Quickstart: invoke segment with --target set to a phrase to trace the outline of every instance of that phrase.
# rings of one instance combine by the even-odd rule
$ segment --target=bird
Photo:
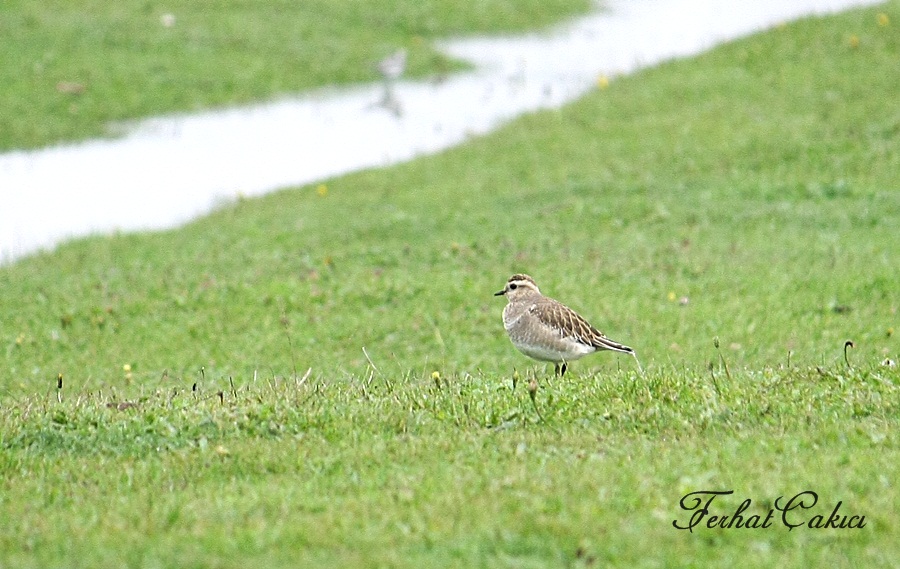
[[[632,355],[638,362],[635,349],[609,339],[575,311],[558,301],[543,295],[532,277],[526,274],[514,274],[508,280],[504,288],[493,295],[506,297],[508,302],[502,313],[503,324],[511,342],[520,352],[536,360],[554,362],[555,374],[561,377],[566,373],[568,363],[589,354],[602,350],[608,350]]]
[[[403,74],[406,68],[407,56],[407,52],[404,48],[399,50],[378,62],[377,67],[384,81],[384,89],[382,98],[378,105],[388,110],[399,118],[402,114],[402,106],[394,91],[394,84]]]
[[[407,59],[407,52],[404,48],[399,50],[379,61],[377,67],[386,82],[391,82],[401,77],[405,70]]]

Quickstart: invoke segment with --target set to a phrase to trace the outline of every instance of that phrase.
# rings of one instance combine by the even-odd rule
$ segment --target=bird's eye
[[[509,287],[510,290],[516,290],[518,286],[518,285],[514,284],[510,284]]]

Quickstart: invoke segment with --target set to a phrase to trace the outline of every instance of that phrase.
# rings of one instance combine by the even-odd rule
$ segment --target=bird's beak
[[[499,291],[495,293],[494,292],[494,296],[501,296],[506,294],[506,289]]]

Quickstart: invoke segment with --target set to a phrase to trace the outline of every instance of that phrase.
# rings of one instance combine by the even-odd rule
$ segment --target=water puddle
[[[766,0],[739,3],[727,0],[608,0],[606,10],[544,33],[502,38],[477,38],[446,42],[441,45],[450,55],[473,62],[477,70],[440,81],[395,82],[386,105],[384,85],[318,91],[297,97],[252,106],[143,120],[120,139],[90,141],[33,151],[0,153],[0,264],[72,237],[91,233],[172,227],[205,213],[224,201],[315,181],[356,170],[393,164],[424,154],[435,153],[493,129],[524,112],[560,106],[597,87],[600,76],[611,77],[672,58],[693,55],[719,43],[801,16],[878,3],[870,0]]]

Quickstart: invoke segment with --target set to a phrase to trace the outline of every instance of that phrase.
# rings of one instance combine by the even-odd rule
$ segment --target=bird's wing
[[[537,303],[531,307],[530,312],[540,319],[547,325],[558,332],[561,338],[570,338],[580,343],[600,349],[611,350],[626,353],[633,353],[633,349],[629,347],[611,340],[585,320],[582,316],[558,301],[548,298],[543,298],[544,302]]]

